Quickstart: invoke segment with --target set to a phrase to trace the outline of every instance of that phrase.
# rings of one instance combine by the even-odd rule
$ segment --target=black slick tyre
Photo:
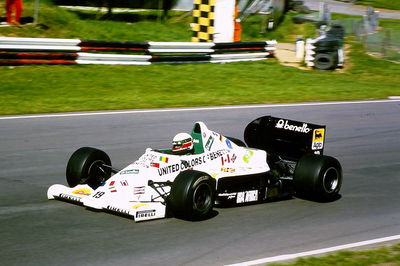
[[[188,220],[200,220],[207,219],[212,212],[215,199],[216,184],[215,179],[203,172],[191,170],[180,172],[172,184],[168,202],[170,208],[176,217]]]
[[[111,161],[109,157],[105,152],[95,148],[87,147],[82,147],[74,152],[71,156],[68,162],[66,170],[66,178],[69,186],[73,187],[79,184],[87,184],[95,189],[103,182],[108,179],[111,175]],[[105,168],[104,165],[110,166]]]
[[[300,159],[296,166],[294,174],[294,183],[296,194],[305,198],[320,201],[332,201],[339,198],[339,193],[342,182],[342,169],[338,160],[332,157],[321,155],[307,154],[300,158]]]

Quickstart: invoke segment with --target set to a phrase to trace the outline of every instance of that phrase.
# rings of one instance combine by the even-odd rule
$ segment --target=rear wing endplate
[[[246,144],[250,147],[264,150],[271,154],[273,154],[298,159],[303,155],[308,153],[323,154],[326,126],[286,119],[269,116],[264,116],[254,120],[248,124],[244,132],[244,137]]]

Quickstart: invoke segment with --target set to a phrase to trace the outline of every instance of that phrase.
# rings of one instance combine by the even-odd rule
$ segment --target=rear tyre
[[[203,220],[208,218],[212,212],[215,199],[216,181],[210,176],[203,172],[192,170],[189,170],[182,172],[177,176],[172,185],[168,203],[172,211],[177,217],[189,220]]]
[[[332,201],[339,198],[339,193],[342,182],[342,169],[338,160],[332,157],[328,156],[308,154],[300,158],[299,162],[296,165],[294,177],[295,192],[301,197],[322,201]]]
[[[109,157],[105,152],[98,149],[93,148],[89,147],[82,147],[74,152],[70,158],[67,165],[66,172],[66,178],[69,186],[73,187],[79,184],[87,184],[94,189],[98,188],[97,187],[111,176],[111,161]],[[110,166],[105,168],[104,165]]]

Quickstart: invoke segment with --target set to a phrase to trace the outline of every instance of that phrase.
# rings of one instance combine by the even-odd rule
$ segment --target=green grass
[[[370,250],[364,251],[342,251],[321,257],[301,258],[292,263],[278,264],[267,264],[273,266],[283,265],[292,266],[335,266],[333,265],[342,266],[379,266],[377,265],[385,266],[396,266],[400,265],[400,243],[395,245],[382,247]]]
[[[369,6],[372,6],[378,8],[391,9],[396,10],[400,10],[400,1],[396,0],[359,0],[355,3],[357,4]]]
[[[345,72],[330,72],[308,71],[279,65],[273,58],[266,61],[216,64],[153,65],[147,66],[105,66],[99,65],[43,66],[0,67],[0,114],[7,115],[14,114],[59,112],[93,110],[111,110],[120,109],[249,104],[367,99],[379,99],[394,95],[400,95],[400,65],[388,62],[365,55],[360,44],[352,42]],[[41,23],[46,26],[25,26],[21,28],[0,28],[1,36],[76,38],[103,40],[158,41],[190,41],[189,17],[173,24],[179,14],[173,14],[168,21],[159,23],[152,12],[133,16],[128,14],[122,16],[132,17],[132,22],[105,20],[95,20],[95,14],[71,12],[52,6],[43,0],[41,6]],[[280,41],[292,42],[297,36],[312,36],[314,29],[311,25],[293,25],[289,16],[276,31],[263,35],[259,33],[259,17],[252,18],[244,24],[244,41],[266,40],[276,38]],[[27,10],[32,1],[26,0]],[[148,20],[139,21],[144,15]]]

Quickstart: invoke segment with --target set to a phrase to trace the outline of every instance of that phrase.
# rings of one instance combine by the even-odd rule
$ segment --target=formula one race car
[[[193,148],[190,153],[176,154],[172,149],[156,150],[148,148],[139,159],[121,170],[117,170],[112,167],[109,156],[101,150],[84,146],[73,153],[67,164],[66,176],[69,187],[57,184],[50,187],[47,193],[49,199],[57,199],[80,204],[93,209],[109,211],[131,217],[136,221],[148,220],[173,216],[188,220],[201,220],[212,216],[213,206],[234,206],[274,200],[294,196],[319,201],[331,201],[338,199],[342,181],[342,170],[339,161],[332,157],[322,155],[325,141],[325,126],[301,122],[268,116],[264,116],[253,121],[247,126],[244,132],[245,143],[238,139],[224,136],[208,129],[203,122],[196,122],[191,133]]]

